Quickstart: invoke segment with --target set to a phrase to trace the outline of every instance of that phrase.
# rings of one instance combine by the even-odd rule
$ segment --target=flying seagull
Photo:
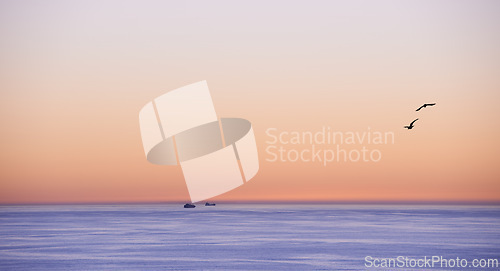
[[[416,111],[418,111],[423,108],[426,108],[428,106],[434,106],[436,103],[429,104],[427,103],[419,107]]]
[[[411,122],[409,126],[404,126],[404,128],[411,129],[415,126],[412,125],[418,120],[418,118],[416,119],[415,120]]]

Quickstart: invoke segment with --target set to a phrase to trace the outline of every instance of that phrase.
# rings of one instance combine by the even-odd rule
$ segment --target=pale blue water
[[[436,255],[451,258],[459,257],[467,259],[500,258],[500,206],[405,206],[383,205],[265,205],[219,204],[214,207],[198,206],[194,209],[183,209],[182,205],[158,204],[154,205],[69,205],[47,206],[0,206],[0,270],[350,270],[375,270],[365,267],[365,256],[394,258],[398,256],[420,257]],[[434,267],[427,270],[464,270],[468,268],[444,268]],[[500,268],[476,268],[473,270],[499,270]],[[408,270],[403,267],[390,270]]]

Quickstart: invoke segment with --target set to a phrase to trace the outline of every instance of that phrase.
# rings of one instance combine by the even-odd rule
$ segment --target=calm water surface
[[[465,258],[471,263],[473,259],[500,258],[500,206],[407,206],[385,205],[269,205],[219,204],[213,207],[198,206],[194,209],[183,209],[182,205],[157,204],[153,205],[65,205],[43,206],[0,206],[0,270],[377,270],[365,267],[365,256],[381,258],[439,256],[446,258]],[[465,270],[469,268],[419,268],[414,270]],[[499,270],[499,268],[473,269],[476,270]],[[405,268],[393,268],[390,270],[408,270]]]

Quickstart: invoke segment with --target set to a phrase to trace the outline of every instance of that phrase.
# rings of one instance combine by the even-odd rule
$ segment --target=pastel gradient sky
[[[0,203],[117,202],[187,201],[189,197],[180,167],[158,166],[149,163],[144,156],[138,124],[138,111],[152,99],[170,90],[202,80],[207,81],[219,117],[240,117],[250,120],[254,127],[261,162],[259,174],[249,183],[213,200],[275,201],[500,201],[500,126],[500,1],[250,1],[243,3],[236,1],[4,1],[0,6]],[[395,144],[377,146],[383,154],[381,162],[349,162],[328,164],[297,162],[266,162],[266,129],[273,128],[283,131],[318,131],[324,125],[340,131],[394,131]],[[424,102],[436,102],[437,106],[418,112],[413,111]],[[401,127],[420,117],[414,130],[408,131]]]

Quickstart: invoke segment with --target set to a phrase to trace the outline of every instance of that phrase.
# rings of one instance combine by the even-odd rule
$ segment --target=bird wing
[[[418,111],[424,107],[426,106],[424,105],[420,106],[416,111]]]
[[[418,119],[419,118],[415,119],[415,120],[411,122],[410,126],[414,124],[412,123],[415,123]]]
[[[433,103],[431,104],[424,104],[427,106],[433,106],[437,103]]]

